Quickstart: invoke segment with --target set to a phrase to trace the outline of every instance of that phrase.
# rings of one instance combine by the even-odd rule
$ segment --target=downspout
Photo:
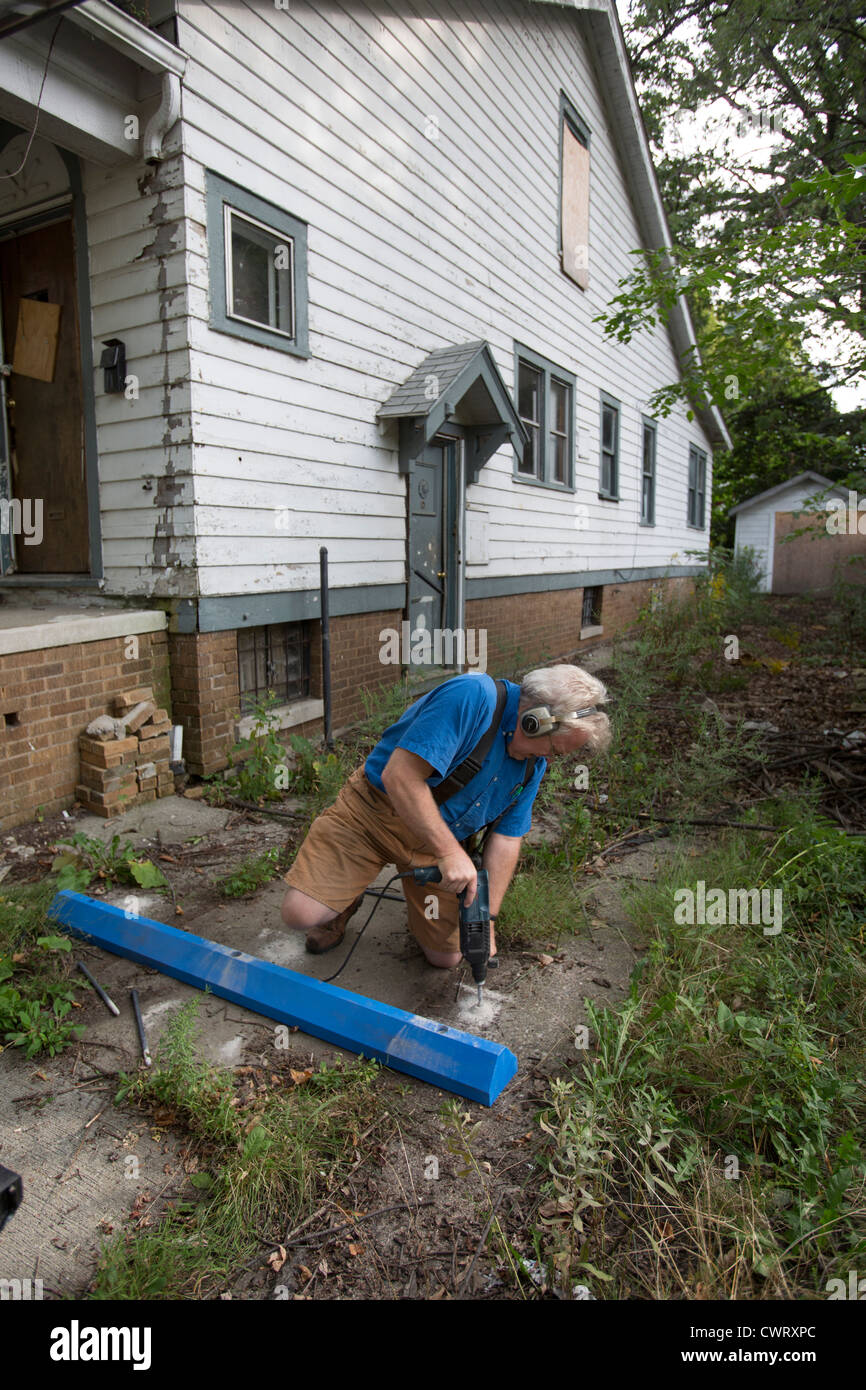
[[[179,76],[172,72],[164,72],[162,76],[162,95],[159,107],[146,125],[143,136],[143,153],[145,161],[152,164],[158,163],[163,159],[162,146],[165,136],[178,119],[180,112],[181,85]]]

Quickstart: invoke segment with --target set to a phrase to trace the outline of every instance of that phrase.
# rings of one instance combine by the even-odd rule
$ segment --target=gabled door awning
[[[407,473],[413,463],[445,423],[464,427],[467,435],[466,464],[466,483],[475,482],[482,467],[501,445],[510,439],[516,449],[522,450],[528,438],[487,343],[479,340],[434,350],[392,394],[376,413],[379,420],[397,418],[400,422],[399,471]]]

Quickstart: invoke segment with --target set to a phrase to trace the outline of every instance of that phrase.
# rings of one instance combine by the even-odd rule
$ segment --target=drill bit
[[[481,983],[477,983],[477,1007],[481,1007],[482,1003],[483,991],[483,987]]]

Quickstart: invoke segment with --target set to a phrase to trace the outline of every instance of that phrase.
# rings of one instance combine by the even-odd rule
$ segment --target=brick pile
[[[77,800],[89,811],[105,818],[116,816],[133,806],[175,793],[174,778],[170,768],[170,741],[171,721],[166,710],[156,707],[151,687],[141,687],[124,693],[113,700],[115,719],[102,717],[89,726],[87,732],[79,737],[80,779],[75,792]]]

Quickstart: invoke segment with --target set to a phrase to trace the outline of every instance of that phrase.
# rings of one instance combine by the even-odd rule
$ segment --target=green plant
[[[280,703],[274,692],[268,691],[265,699],[255,701],[252,714],[253,722],[250,734],[237,742],[227,753],[229,768],[236,768],[235,784],[240,798],[251,801],[267,801],[280,799],[288,784],[286,752],[279,735],[280,722],[275,710]]]
[[[778,832],[768,844],[729,832],[703,857],[671,857],[653,884],[632,886],[626,908],[652,945],[635,972],[628,1001],[614,1010],[586,1004],[596,1047],[578,1072],[554,1086],[542,1124],[549,1141],[550,1189],[560,1207],[541,1224],[544,1249],[568,1276],[594,1269],[614,1276],[610,1296],[694,1296],[697,1283],[711,1297],[813,1296],[837,1264],[866,1253],[866,1161],[854,1136],[863,1124],[862,1060],[866,1045],[862,941],[866,903],[866,845],[822,820],[807,797],[762,807],[762,819],[778,822]],[[777,937],[745,923],[683,922],[675,913],[682,888],[699,880],[728,892],[747,885],[783,893],[783,932]]]
[[[222,896],[231,898],[245,896],[252,893],[269,882],[279,873],[286,870],[295,852],[282,846],[274,846],[259,856],[248,858],[229,874],[216,879],[215,886]]]
[[[82,1036],[85,1027],[70,1023],[68,1016],[75,1005],[76,983],[68,977],[68,958],[72,945],[66,936],[45,933],[45,913],[51,890],[41,885],[35,890],[15,889],[0,898],[0,1035],[6,1044],[22,1048],[28,1058],[44,1051],[53,1057],[72,1041]]]
[[[150,860],[139,858],[133,845],[127,840],[121,848],[119,834],[114,834],[108,845],[79,831],[69,839],[59,841],[55,848],[61,849],[52,863],[52,871],[57,873],[56,885],[58,889],[85,890],[96,878],[109,887],[115,882],[157,889],[167,886],[164,875]]]

